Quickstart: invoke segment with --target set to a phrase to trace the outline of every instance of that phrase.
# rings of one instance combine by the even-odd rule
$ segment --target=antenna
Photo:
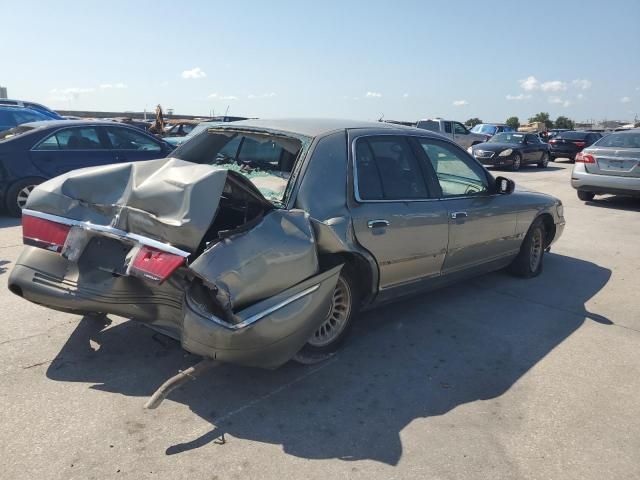
[[[226,117],[228,113],[230,106],[231,105],[228,105],[225,111],[225,115],[224,116]]]
[[[384,120],[384,113],[382,113],[378,120],[378,122],[383,122]]]

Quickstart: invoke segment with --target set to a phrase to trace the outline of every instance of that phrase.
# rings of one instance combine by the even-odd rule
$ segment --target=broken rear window
[[[187,161],[214,165],[233,170],[244,175],[257,187],[265,198],[277,204],[283,203],[287,187],[295,164],[304,146],[310,144],[310,139],[293,137],[274,132],[273,133],[211,128],[188,141],[173,152],[172,156]]]

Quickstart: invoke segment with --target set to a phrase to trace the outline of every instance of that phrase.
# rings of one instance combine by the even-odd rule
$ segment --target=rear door
[[[47,177],[53,177],[72,170],[86,167],[103,165],[113,163],[113,155],[109,148],[108,141],[95,126],[79,126],[56,130],[33,147],[30,153],[32,163]]]
[[[164,150],[160,142],[143,132],[127,127],[115,126],[99,127],[105,131],[109,141],[114,163],[148,160],[160,158],[164,156]]]
[[[591,155],[594,159],[594,163],[584,163],[585,168],[588,173],[597,174],[626,177],[640,178],[640,133],[632,132],[628,133],[614,133],[604,138],[584,152],[585,155]]]
[[[416,147],[408,136],[394,135],[377,135],[352,137],[350,132],[349,142],[354,170],[354,189],[356,205],[351,211],[356,239],[361,245],[372,253],[378,264],[381,295],[398,286],[416,283],[420,280],[439,275],[446,252],[448,237],[448,223],[446,207],[436,198],[433,185],[427,180],[424,162],[420,161]]]
[[[447,142],[429,138],[420,138],[419,142],[429,162],[433,176],[437,179],[440,190],[439,195],[442,205],[447,209],[449,232],[447,254],[442,267],[442,274],[448,274],[472,268],[488,262],[515,254],[519,250],[521,240],[516,234],[517,206],[509,195],[493,194],[494,189],[491,178],[482,166],[461,149]]]

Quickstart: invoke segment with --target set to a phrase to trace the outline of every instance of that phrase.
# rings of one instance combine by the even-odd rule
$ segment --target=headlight
[[[499,155],[501,157],[505,157],[510,155],[514,152],[513,151],[512,149],[505,149],[507,150],[503,150]]]
[[[564,212],[563,205],[560,201],[556,206],[557,212],[558,217],[562,218]]]
[[[468,147],[467,152],[470,154],[472,154],[472,147]]]

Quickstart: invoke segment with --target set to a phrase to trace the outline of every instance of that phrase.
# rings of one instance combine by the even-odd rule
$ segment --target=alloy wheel
[[[16,202],[19,209],[22,210],[25,206],[28,198],[31,193],[35,187],[37,185],[28,185],[24,187],[18,192],[16,199]]]
[[[309,345],[316,347],[325,347],[338,339],[348,324],[352,306],[352,292],[347,282],[340,276],[335,288],[332,299],[331,307],[324,322],[315,332],[308,341]]]
[[[536,228],[532,233],[530,254],[529,259],[530,268],[531,272],[536,272],[539,267],[542,258],[543,250],[543,237],[542,232],[540,228]]]

